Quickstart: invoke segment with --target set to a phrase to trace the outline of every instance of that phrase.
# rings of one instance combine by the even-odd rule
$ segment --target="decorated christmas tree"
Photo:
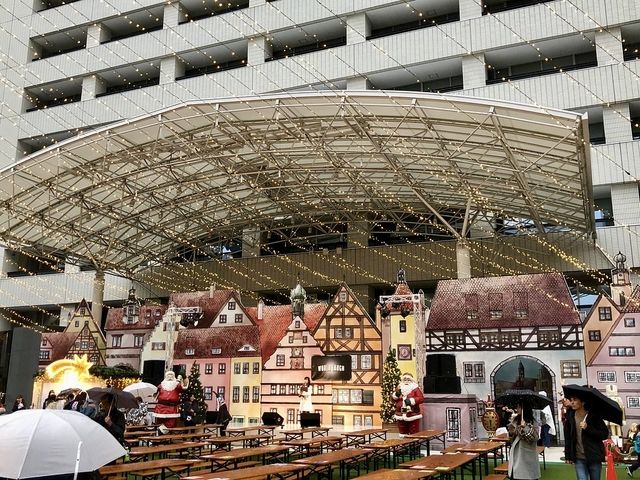
[[[380,414],[383,423],[389,423],[393,422],[393,418],[395,411],[395,406],[391,397],[400,382],[401,374],[394,351],[391,348],[386,358],[383,369],[382,386],[382,401]]]
[[[189,401],[191,395],[194,396],[193,408],[195,411],[195,419],[196,423],[200,423],[204,422],[207,410],[207,406],[205,402],[203,388],[199,378],[200,376],[199,365],[194,362],[189,373],[189,384],[187,389],[182,392],[181,399],[182,404]]]

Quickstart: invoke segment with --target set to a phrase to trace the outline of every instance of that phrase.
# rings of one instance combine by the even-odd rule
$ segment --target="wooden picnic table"
[[[440,473],[432,470],[423,470],[415,469],[411,470],[405,469],[380,469],[373,472],[357,477],[351,480],[417,480],[426,479],[438,475]]]
[[[302,438],[290,440],[284,440],[280,442],[280,444],[289,446],[294,448],[296,453],[301,454],[305,452],[307,456],[311,455],[312,450],[319,450],[319,453],[323,453],[323,451],[336,450],[342,447],[344,439],[339,436],[318,436],[320,437],[306,438]]]
[[[155,444],[170,443],[176,441],[182,442],[190,440],[198,439],[207,438],[214,436],[214,434],[206,433],[200,433],[173,434],[161,435],[156,435],[142,436],[135,439],[144,442],[148,444],[154,443]]]
[[[387,434],[388,430],[380,428],[374,428],[370,429],[366,429],[355,431],[342,433],[342,435],[346,437],[346,446],[361,446],[374,440],[384,440],[387,438]]]
[[[288,461],[288,453],[289,447],[282,445],[269,445],[260,447],[234,449],[227,451],[220,451],[199,457],[203,460],[208,460],[211,464],[211,471],[224,470],[231,468],[237,468],[239,463],[252,457],[256,456],[260,456],[263,464],[279,460],[282,455]]]
[[[494,467],[497,466],[497,457],[495,454],[496,450],[500,450],[505,446],[499,442],[491,442],[487,441],[481,442],[475,441],[461,446],[456,449],[458,452],[475,453],[479,455],[480,465],[484,464],[485,475],[488,475],[489,471],[488,464],[489,463],[488,458],[489,453],[494,453],[493,459],[494,459]]]
[[[265,445],[271,442],[273,438],[271,435],[265,434],[256,434],[254,435],[230,436],[211,436],[206,439],[208,443],[215,447],[216,450],[222,449],[229,450],[231,449],[232,444],[242,442],[242,447],[245,448]]]
[[[410,459],[416,458],[415,449],[410,448],[417,443],[417,439],[401,438],[396,438],[394,439],[388,439],[380,441],[371,442],[365,445],[366,448],[372,450],[372,455],[374,459],[374,469],[377,469],[377,459],[382,457],[384,466],[391,466],[395,468],[398,462],[398,458],[402,452],[406,452],[410,455]]]
[[[271,464],[220,472],[216,472],[194,475],[186,477],[181,477],[181,480],[208,480],[212,479],[221,480],[262,480],[294,478],[302,478],[305,470],[307,466],[287,463],[275,463]]]
[[[131,474],[146,477],[157,476],[157,473],[145,475],[144,472],[149,472],[160,471],[160,476],[161,480],[165,480],[168,471],[171,475],[176,474],[184,468],[189,472],[191,466],[200,460],[194,459],[160,459],[155,460],[136,462],[130,462],[104,466],[99,469],[99,474],[103,477],[125,474],[126,475]]]
[[[150,446],[134,447],[130,449],[129,454],[130,461],[147,460],[149,456],[153,460],[153,456],[157,454],[162,458],[166,457],[166,454],[172,452],[176,452],[180,453],[186,451],[188,456],[190,450],[198,450],[198,456],[202,454],[201,449],[210,445],[208,442],[185,442],[183,443],[174,443]]]
[[[226,431],[227,435],[232,436],[238,436],[247,434],[249,432],[257,432],[257,434],[268,434],[272,435],[277,426],[259,425],[254,426],[242,427],[231,428],[227,428]]]
[[[312,438],[318,436],[326,436],[331,428],[329,427],[308,427],[310,428],[305,428],[286,430],[281,431],[287,441],[291,440],[300,439],[304,438],[305,433],[310,433]]]
[[[356,469],[359,476],[360,474],[360,465],[364,463],[365,466],[372,451],[361,448],[344,448],[342,449],[309,457],[295,460],[293,464],[302,464],[308,466],[311,472],[318,474],[326,470],[326,474],[328,478],[332,478],[332,468],[335,463],[339,465],[340,478],[343,480],[347,479],[351,470]]]
[[[439,474],[450,473],[459,468],[463,470],[468,467],[472,476],[472,480],[475,480],[476,474],[476,470],[475,465],[479,455],[475,453],[456,453],[452,454],[432,455],[427,457],[423,457],[400,464],[398,468],[426,470],[433,470]]]
[[[438,440],[442,442],[443,448],[446,448],[446,430],[437,430],[433,429],[431,430],[426,430],[420,431],[416,433],[407,435],[406,438],[414,438],[419,440],[420,446],[426,446],[427,456],[431,455],[431,440]]]
[[[167,430],[172,433],[180,433],[184,432],[189,433],[189,432],[196,433],[200,432],[207,433],[218,433],[222,425],[218,424],[196,424],[198,425],[189,426],[171,427]]]

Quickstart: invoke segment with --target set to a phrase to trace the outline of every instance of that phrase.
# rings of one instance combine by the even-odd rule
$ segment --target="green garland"
[[[89,373],[94,376],[99,378],[106,379],[139,378],[140,376],[138,371],[127,365],[118,365],[113,367],[94,365],[89,369]]]

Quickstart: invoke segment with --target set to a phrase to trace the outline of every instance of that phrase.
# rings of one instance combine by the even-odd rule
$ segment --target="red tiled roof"
[[[547,273],[543,274],[448,280],[439,281],[433,300],[426,330],[442,330],[449,329],[573,325],[579,325],[581,322],[563,275],[558,273]],[[477,319],[467,319],[468,305],[473,305],[473,309],[477,309]],[[502,318],[492,318],[490,310],[502,309]],[[526,318],[516,318],[515,311],[524,309],[528,312]]]
[[[155,327],[154,319],[161,319],[166,312],[168,306],[159,304],[155,304],[151,305],[144,305],[140,307],[139,321],[135,324],[125,323],[123,321],[123,308],[112,308],[108,310],[105,326],[105,331],[126,330],[138,330],[145,329],[150,330]],[[158,308],[161,312],[160,317],[154,315]],[[145,322],[150,318],[149,325]],[[147,318],[147,312],[150,312],[150,316]]]
[[[178,359],[201,358],[224,358],[260,355],[260,346],[259,327],[251,325],[238,326],[218,327],[183,329],[178,331],[178,337],[174,349],[174,358]],[[256,351],[242,352],[238,351],[245,345],[250,345]],[[195,351],[193,355],[186,355],[185,350],[192,347]],[[211,354],[212,348],[221,348],[221,354]]]
[[[621,313],[625,314],[626,313],[640,313],[640,286],[636,286],[633,291],[631,295],[627,300],[624,307],[621,309]]]
[[[244,309],[239,296],[234,290],[214,290],[211,295],[210,291],[198,292],[175,293],[170,296],[170,302],[179,307],[187,307],[198,306],[202,308],[203,316],[196,328],[200,329],[210,327],[215,318],[223,307],[233,298],[240,308]]]
[[[54,332],[50,333],[42,333],[42,339],[46,340],[50,343],[52,348],[49,360],[45,363],[50,363],[65,358],[79,334],[79,332]]]

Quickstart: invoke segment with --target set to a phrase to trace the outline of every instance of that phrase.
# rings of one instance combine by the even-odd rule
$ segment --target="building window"
[[[319,395],[324,395],[324,389],[325,389],[324,385],[319,385],[317,384],[315,385],[316,389],[316,393]]]
[[[241,372],[241,364],[239,362],[235,362],[234,365],[234,374],[239,375]]]
[[[498,319],[502,318],[502,310],[490,310],[489,312],[491,320],[492,319]]]
[[[446,333],[445,336],[445,343],[449,345],[449,346],[453,346],[464,345],[464,334],[462,333]]]
[[[607,383],[616,382],[616,373],[613,371],[599,371],[597,372],[598,382],[601,383]]]
[[[344,416],[337,415],[333,415],[332,418],[332,424],[335,425],[344,425]]]
[[[46,347],[47,345],[47,340],[48,339],[44,338],[42,340],[41,346]]]
[[[243,386],[243,403],[249,403],[250,399],[250,390],[249,386]]]
[[[144,334],[135,334],[134,337],[134,347],[142,347],[144,343]]]
[[[640,408],[640,397],[634,397],[630,396],[628,397],[627,398],[627,407],[630,408]]]
[[[86,340],[82,340],[80,343],[80,349],[83,350],[87,350],[89,347],[89,342]]]
[[[211,349],[211,353],[214,355],[218,355],[221,354],[221,348],[217,347],[215,347]]]
[[[277,354],[279,355],[276,355],[276,366],[281,367],[283,367],[285,364],[285,355],[281,354]]]
[[[342,304],[343,303],[347,301],[347,293],[343,291],[342,290],[339,294],[339,300]]]
[[[635,349],[634,347],[626,346],[620,346],[618,347],[609,347],[609,355],[611,356],[615,356],[619,357],[624,356],[626,357],[631,356],[635,356]]]
[[[608,321],[612,320],[612,314],[611,307],[599,307],[598,310],[599,316],[599,320],[602,321]]]
[[[242,313],[238,313],[240,314],[235,314],[235,322],[236,324],[240,324],[243,323],[243,317]]]
[[[242,374],[249,374],[250,369],[249,368],[249,362],[243,362],[242,365]]]
[[[399,323],[399,329],[400,333],[405,333],[407,330],[407,324],[406,320],[400,320]]]
[[[353,329],[350,327],[345,327],[344,330],[344,338],[353,338]]]
[[[352,370],[357,370],[358,368],[358,355],[356,355],[352,354],[351,356],[350,354],[352,366]]]
[[[590,341],[601,341],[601,331],[599,330],[589,330],[588,333],[588,337]]]
[[[343,338],[343,331],[341,327],[335,329],[335,338]]]
[[[289,335],[288,338],[288,343],[290,344],[294,343],[294,337],[293,335]]]
[[[217,391],[218,395],[222,397],[224,400],[225,396],[225,387],[223,386],[219,386],[218,388],[217,386]]]
[[[277,385],[272,384],[270,387],[270,394],[275,395],[277,394]]]
[[[258,386],[253,386],[252,389],[252,401],[253,403],[257,403],[260,402],[260,387]]]
[[[636,327],[635,326],[635,319],[633,318],[625,318],[624,321],[624,326],[630,328]]]
[[[561,361],[561,378],[581,378],[581,367],[579,359],[574,361]]]
[[[213,372],[213,364],[209,363],[208,363],[206,364],[205,365],[205,374],[212,374]]]
[[[518,309],[514,311],[514,314],[515,318],[520,319],[524,319],[528,318],[528,311],[524,309]]]
[[[78,328],[79,328],[79,320],[75,320],[75,327]]]
[[[152,342],[152,350],[165,350],[166,348],[166,343],[164,342]]]
[[[463,362],[464,376],[464,383],[485,383],[485,375],[484,362]]]
[[[474,320],[478,318],[478,311],[476,310],[467,310],[466,315],[467,319],[470,320]]]
[[[625,378],[625,382],[628,383],[636,383],[640,382],[640,371],[626,371],[624,372]]]
[[[235,403],[239,403],[240,397],[240,388],[239,386],[236,386],[232,387],[232,402]]]
[[[556,328],[551,330],[540,330],[538,333],[538,344],[545,344],[558,342],[560,339],[560,333]]]
[[[193,356],[195,353],[195,349],[193,348],[186,348],[185,351],[185,355],[189,356]]]
[[[122,343],[122,335],[113,335],[112,340],[112,347],[121,347]]]
[[[253,374],[259,374],[260,372],[260,363],[258,362],[253,362]]]
[[[219,323],[222,324],[226,324],[227,322],[227,315],[225,314],[221,314],[219,317]]]
[[[213,392],[213,387],[207,386],[208,387],[203,387],[203,390],[204,400],[212,400]]]
[[[287,389],[287,385],[283,384],[279,385],[279,394],[282,395],[286,395]]]
[[[225,374],[226,372],[226,364],[224,363],[219,363],[218,366],[218,374]]]
[[[446,408],[447,434],[447,439],[458,440],[460,439],[460,415],[461,411],[460,408]]]
[[[299,386],[295,384],[289,384],[288,387],[288,394],[296,394],[298,391]]]
[[[369,354],[364,354],[366,355],[361,355],[360,359],[361,365],[361,369],[367,369],[367,370],[372,368],[372,356]]]
[[[40,350],[39,355],[39,359],[42,360],[49,360],[50,358],[50,352],[47,350]]]
[[[296,419],[296,414],[295,409],[287,409],[287,423],[295,423]]]
[[[302,343],[305,344],[308,342],[308,337],[307,335],[303,335],[302,339]]]
[[[236,308],[236,302],[234,301],[229,301],[228,304],[228,310],[235,310]]]
[[[298,320],[297,319],[294,323],[294,327],[295,329],[299,329],[300,327],[300,321]]]

